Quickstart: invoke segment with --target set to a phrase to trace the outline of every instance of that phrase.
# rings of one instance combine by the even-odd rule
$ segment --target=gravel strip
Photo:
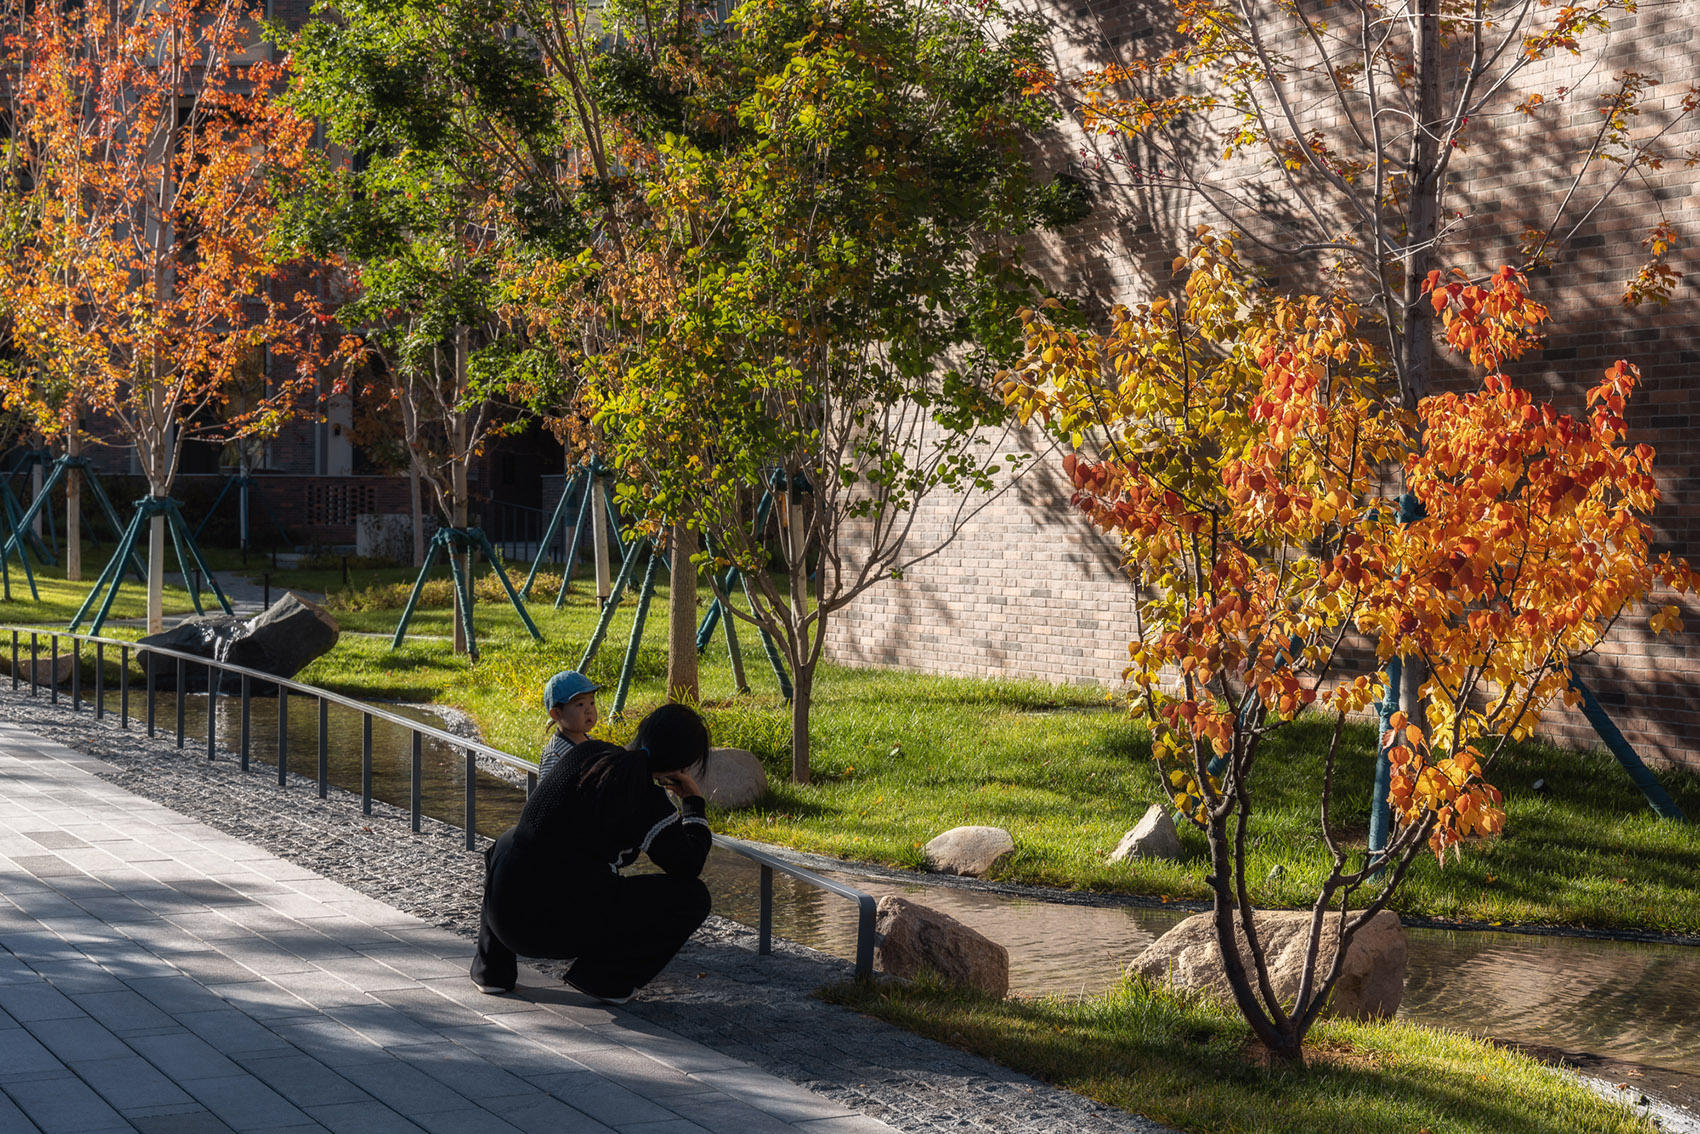
[[[776,941],[774,956],[758,957],[753,929],[713,916],[670,966],[626,1011],[796,1083],[904,1131],[1015,1134],[1162,1132],[1169,1128],[1042,1083],[996,1064],[814,998],[814,989],[852,978],[851,963],[789,942]],[[476,935],[482,877],[482,848],[468,853],[461,829],[427,818],[414,836],[406,810],[374,801],[372,816],[361,815],[358,795],[332,788],[328,800],[317,799],[315,780],[296,776],[281,790],[270,764],[243,775],[232,752],[208,762],[201,744],[180,751],[164,733],[150,740],[137,725],[123,732],[112,715],[103,720],[49,703],[44,694],[36,699],[9,691],[0,697],[0,718],[103,760],[102,778],[469,939]]]

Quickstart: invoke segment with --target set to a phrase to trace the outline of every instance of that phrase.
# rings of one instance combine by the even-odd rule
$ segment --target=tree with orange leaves
[[[1570,668],[1653,592],[1696,583],[1686,563],[1650,554],[1646,516],[1657,499],[1648,447],[1626,445],[1622,413],[1637,376],[1625,362],[1605,374],[1581,420],[1536,403],[1498,372],[1546,315],[1510,269],[1483,285],[1426,281],[1451,345],[1488,371],[1479,391],[1426,398],[1409,412],[1357,304],[1343,296],[1282,297],[1248,284],[1231,242],[1205,231],[1176,269],[1188,272],[1182,297],[1116,310],[1106,335],[1073,330],[1054,309],[1028,315],[1028,353],[1005,387],[1010,405],[1071,438],[1079,451],[1064,462],[1079,506],[1099,528],[1120,538],[1139,597],[1126,677],[1175,805],[1208,833],[1217,938],[1237,1004],[1273,1057],[1301,1062],[1305,1033],[1330,997],[1352,936],[1387,904],[1424,848],[1441,857],[1503,828],[1500,793],[1484,778],[1508,742],[1528,735],[1551,700],[1566,693]],[[1265,738],[1312,706],[1334,716],[1333,740],[1322,758],[1321,837],[1332,858],[1312,908],[1306,964],[1295,999],[1286,1003],[1273,989],[1244,870]],[[1397,656],[1425,662],[1423,720],[1396,713],[1386,735],[1394,829],[1384,848],[1353,846],[1331,804],[1343,723],[1386,695],[1379,667],[1351,673],[1343,648],[1354,635],[1375,645],[1376,667]],[[1667,605],[1651,621],[1655,630],[1679,628],[1678,609]],[[1320,957],[1325,921],[1334,918],[1339,946]],[[1416,506],[1402,508],[1388,487],[1396,475]]]
[[[12,114],[4,256],[0,258],[0,290],[14,346],[28,364],[13,369],[4,396],[50,430],[66,433],[85,410],[108,420],[133,448],[150,487],[149,629],[160,628],[165,531],[180,442],[191,434],[227,438],[273,430],[312,378],[318,308],[309,290],[290,295],[280,284],[287,266],[270,247],[269,232],[278,199],[292,191],[313,127],[272,100],[284,74],[260,41],[261,6],[246,0],[126,1],[93,5],[64,0],[5,3],[7,32],[0,44]]]

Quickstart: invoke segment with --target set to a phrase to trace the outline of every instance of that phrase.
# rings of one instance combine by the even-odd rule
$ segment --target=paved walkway
[[[467,981],[468,941],[93,776],[96,760],[11,725],[0,725],[0,1132],[56,1134],[345,1131],[372,1134],[395,1131],[692,1134],[699,1132],[873,1134],[891,1127],[622,1010],[604,1007],[526,969],[516,996],[482,997]]]

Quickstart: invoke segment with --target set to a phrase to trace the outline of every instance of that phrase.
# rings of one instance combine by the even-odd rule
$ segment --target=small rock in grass
[[[1130,863],[1137,858],[1168,860],[1178,860],[1183,854],[1177,830],[1166,809],[1162,805],[1152,804],[1136,826],[1125,834],[1106,862],[1110,864],[1119,863]]]
[[[930,869],[938,872],[970,877],[982,877],[1012,854],[1014,849],[1014,840],[1008,832],[1000,828],[985,826],[965,826],[951,829],[929,841],[923,848],[923,854]]]

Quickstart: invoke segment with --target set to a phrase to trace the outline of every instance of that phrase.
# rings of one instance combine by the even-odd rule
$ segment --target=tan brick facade
[[[979,676],[1007,675],[1110,686],[1119,679],[1132,630],[1130,589],[1119,571],[1119,551],[1070,511],[1058,453],[1050,453],[976,516],[944,551],[869,593],[838,618],[828,653],[840,662]],[[1640,365],[1645,381],[1630,415],[1632,439],[1654,445],[1664,503],[1654,521],[1659,548],[1700,560],[1700,257],[1690,252],[1671,261],[1686,274],[1668,307],[1627,310],[1619,303],[1622,282],[1644,258],[1640,237],[1661,216],[1677,225],[1692,246],[1700,242],[1700,170],[1675,164],[1648,173],[1592,216],[1554,266],[1533,281],[1555,317],[1544,353],[1521,364],[1515,375],[1568,412],[1581,410],[1583,390],[1619,357]],[[1683,634],[1650,639],[1642,617],[1625,626],[1581,672],[1633,743],[1650,759],[1700,768],[1700,600],[1689,596]],[[1168,278],[1168,264],[1198,214],[1186,199],[1148,190],[1102,196],[1094,215],[1071,230],[1034,241],[1032,260],[1055,289],[1097,306],[1134,299]],[[1469,244],[1445,250],[1442,262],[1479,270],[1515,258],[1513,234],[1562,197],[1573,175],[1546,125],[1507,114],[1455,170],[1456,206],[1477,218]],[[1590,98],[1624,66],[1649,71],[1667,82],[1641,119],[1647,133],[1671,126],[1683,86],[1700,72],[1700,0],[1681,1],[1618,23],[1599,67],[1593,57],[1563,57],[1526,76],[1525,90],[1575,87],[1561,119],[1573,134],[1594,130],[1599,120]],[[1069,6],[1051,5],[1059,74],[1139,49],[1150,37],[1147,8],[1124,4]],[[1053,167],[1091,171],[1106,144],[1075,137],[1044,155]],[[933,500],[915,526],[916,545],[944,540],[956,500]],[[1556,708],[1548,715],[1546,734],[1575,745],[1597,743],[1582,716]],[[1677,152],[1700,150],[1700,119],[1690,115],[1665,135]],[[1613,170],[1601,166],[1583,178],[1583,188],[1597,187]]]

